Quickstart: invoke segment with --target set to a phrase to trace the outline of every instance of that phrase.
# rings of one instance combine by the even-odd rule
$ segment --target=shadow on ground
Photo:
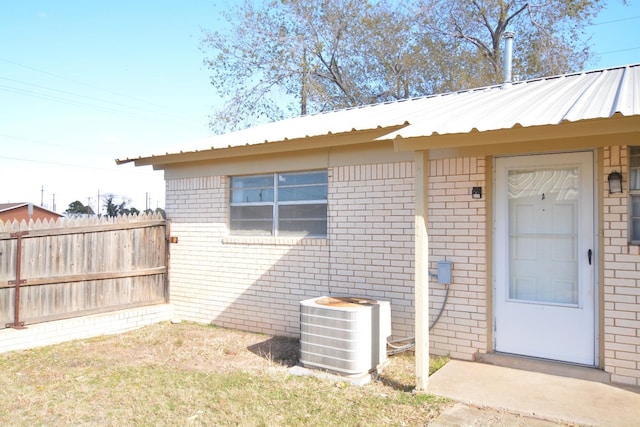
[[[415,384],[408,384],[399,381],[395,379],[390,376],[386,375],[383,372],[377,376],[376,380],[387,386],[399,391],[406,392],[412,392],[415,388]]]
[[[247,349],[253,353],[267,360],[281,365],[287,367],[291,367],[297,365],[299,360],[299,341],[296,339],[284,337],[273,337],[264,341],[248,346]]]

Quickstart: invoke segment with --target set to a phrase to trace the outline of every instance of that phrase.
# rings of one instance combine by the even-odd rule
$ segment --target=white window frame
[[[311,170],[308,171],[267,173],[263,174],[233,176],[229,178],[229,230],[232,235],[241,236],[269,236],[268,234],[251,234],[238,229],[234,230],[232,224],[231,213],[232,207],[267,206],[272,206],[271,237],[279,237],[280,233],[279,226],[279,207],[283,206],[328,205],[328,174],[326,170]],[[327,198],[316,200],[301,200],[279,201],[279,190],[283,186],[279,184],[279,177],[283,175],[300,174],[310,174],[324,172],[326,175],[327,179],[324,183],[326,190]],[[273,201],[247,202],[233,202],[233,178],[247,178],[265,176],[272,176]],[[326,213],[324,218],[325,224],[323,234],[307,234],[303,233],[290,235],[289,233],[286,237],[327,238],[327,233],[328,213]],[[300,187],[319,184],[301,184]]]

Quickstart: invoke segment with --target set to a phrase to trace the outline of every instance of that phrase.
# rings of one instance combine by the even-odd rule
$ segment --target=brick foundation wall
[[[90,338],[102,335],[118,334],[145,326],[173,319],[173,307],[169,304],[155,305],[87,316],[29,325],[24,329],[18,330],[9,328],[0,330],[0,353],[51,345],[73,340]]]

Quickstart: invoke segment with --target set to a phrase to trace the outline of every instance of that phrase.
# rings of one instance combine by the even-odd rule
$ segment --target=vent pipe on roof
[[[505,41],[503,57],[503,75],[504,79],[503,81],[502,88],[507,88],[511,86],[512,80],[512,66],[513,48],[513,44],[514,32],[505,32],[503,36]]]

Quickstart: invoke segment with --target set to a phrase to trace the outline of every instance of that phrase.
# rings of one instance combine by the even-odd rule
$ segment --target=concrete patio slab
[[[514,416],[512,425],[532,425],[531,418],[550,423],[546,425],[619,426],[640,426],[640,393],[599,382],[472,362],[452,360],[430,377],[428,392],[479,408],[492,408]],[[456,405],[443,413],[433,425],[491,426],[491,420],[474,420],[472,415],[466,414],[472,419],[452,418],[456,411],[462,411]],[[515,423],[521,416],[524,424]]]

